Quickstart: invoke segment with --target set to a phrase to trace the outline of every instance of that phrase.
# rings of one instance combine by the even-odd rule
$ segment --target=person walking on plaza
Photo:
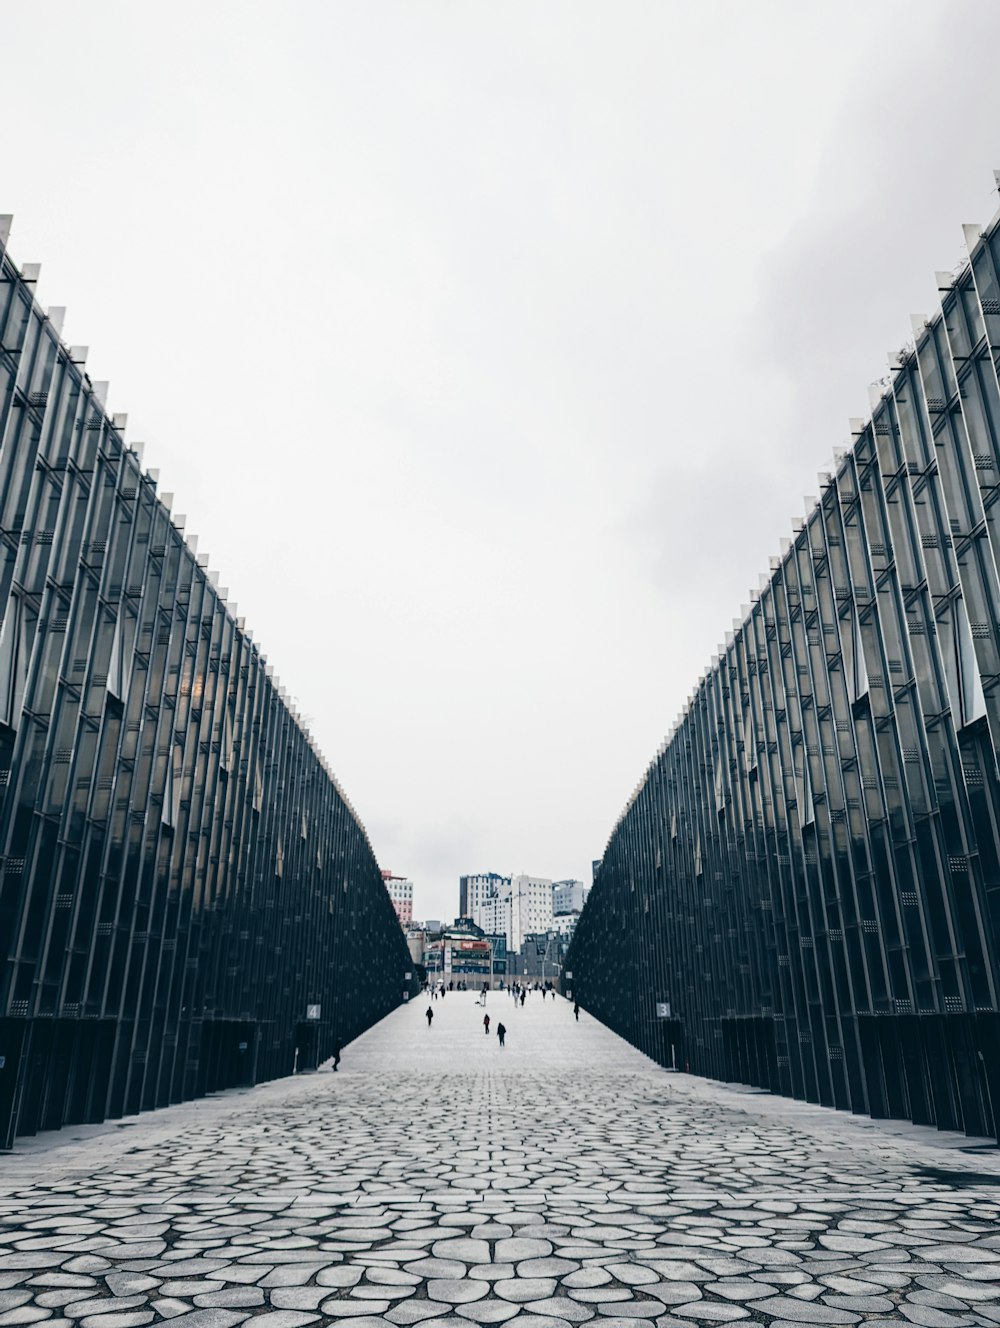
[[[484,1031],[485,1034],[488,1035],[490,1030],[490,1014],[485,1014],[483,1019]]]
[[[341,1048],[339,1039],[334,1043],[333,1054],[333,1060],[332,1071],[337,1073],[341,1057]]]
[[[426,1017],[429,1030],[430,1029],[434,1016],[434,1012],[431,1006],[428,1006],[426,1013]]]
[[[580,1009],[578,1001],[574,1003],[574,1015],[577,1022],[579,1021],[579,1015]]]
[[[526,996],[526,991],[522,988],[520,995],[520,1003],[523,1008]]]
[[[499,1022],[496,1029],[500,1047],[503,1048],[505,1044],[505,1038],[506,1030],[505,1025],[501,1022]]]

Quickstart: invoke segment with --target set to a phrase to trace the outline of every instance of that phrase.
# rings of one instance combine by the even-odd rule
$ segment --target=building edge
[[[104,410],[106,387],[86,375],[86,351],[61,339],[62,310],[42,311],[35,298],[38,267],[14,265],[6,249],[10,218],[0,218],[0,755],[0,1145],[9,1147],[15,1134],[117,1116],[306,1068],[417,991],[408,951],[381,881],[368,833],[263,655],[159,488],[156,472],[143,472],[141,450],[124,443],[126,418]],[[358,924],[369,928],[377,963],[358,963]],[[172,567],[174,599],[161,598],[166,563]],[[153,694],[150,673],[158,673],[165,687]]]
[[[1000,592],[993,511],[1000,468],[1000,212],[987,227],[964,227],[969,256],[955,273],[938,273],[941,311],[912,319],[914,340],[889,357],[889,376],[871,389],[872,415],[851,422],[852,447],[835,455],[833,472],[820,475],[821,497],[811,504],[684,706],[612,829],[566,962],[567,988],[606,1023],[663,1064],[850,1110],[996,1136],[1000,1109],[1000,898],[997,749],[1000,732]],[[820,614],[825,661],[795,645],[794,614],[806,615],[802,597],[784,622],[768,610],[792,583],[802,595],[801,564],[839,557],[830,541],[811,542],[833,508],[841,521],[844,568],[832,607]],[[816,708],[822,676],[838,675],[849,705],[832,734],[786,722],[787,707]],[[794,685],[773,684],[774,726],[733,692],[753,692],[760,658],[782,680],[782,657],[795,658]],[[846,824],[851,848],[863,848],[865,868],[809,842],[832,809],[835,818],[821,828],[834,844]],[[748,787],[775,755],[774,806],[762,815]],[[901,614],[898,650],[890,647],[879,598],[888,585]],[[838,759],[842,785],[850,761],[860,773],[856,793],[833,807]],[[917,520],[921,502],[940,508],[939,529]],[[915,567],[904,575],[897,562],[904,551]],[[779,659],[767,658],[770,637],[779,640]],[[852,535],[842,520],[847,512],[861,529]],[[954,782],[955,797],[940,797],[946,779]]]

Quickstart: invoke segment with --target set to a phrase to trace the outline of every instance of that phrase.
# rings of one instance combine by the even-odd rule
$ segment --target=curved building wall
[[[749,610],[705,676],[613,831],[565,963],[580,1003],[663,1064],[848,1109],[994,1135],[1000,1114],[1000,787],[996,759],[1000,730],[1000,388],[1000,230],[995,222],[985,235],[968,232],[971,260],[960,274],[941,276],[942,312],[915,325],[915,343],[893,358],[869,422],[854,421],[855,444],[826,477],[817,507],[802,521]]]
[[[394,1008],[413,983],[405,941],[364,830],[271,676],[268,665],[185,538],[135,451],[123,443],[123,419],[109,419],[76,351],[59,342],[56,310],[47,318],[32,301],[31,269],[19,274],[0,247],[0,960],[0,1148],[16,1134],[130,1113],[310,1066]]]

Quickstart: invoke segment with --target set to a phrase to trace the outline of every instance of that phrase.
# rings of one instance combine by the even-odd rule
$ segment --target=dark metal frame
[[[979,1135],[996,1135],[1000,1113],[1000,788],[996,751],[1000,735],[1000,385],[1000,227],[995,220],[985,234],[969,233],[970,263],[941,279],[942,312],[915,325],[915,343],[894,356],[869,422],[853,422],[855,441],[832,475],[821,476],[822,494],[696,691],[611,836],[567,957],[574,993],[585,1007],[666,1066],[672,1047],[681,1068],[875,1116],[895,1116]],[[656,1020],[656,1002],[670,1003],[671,1019]]]
[[[413,965],[366,834],[255,645],[194,550],[123,436],[124,418],[105,415],[101,390],[32,299],[33,269],[20,274],[0,246],[0,960],[0,1149],[17,1134],[145,1110],[225,1087],[264,1080],[310,1066],[400,1004]],[[320,1005],[320,1020],[307,1020],[307,1005]]]

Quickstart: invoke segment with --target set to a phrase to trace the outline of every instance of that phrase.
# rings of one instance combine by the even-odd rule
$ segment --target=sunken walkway
[[[180,1328],[296,1328],[344,1321],[349,1327],[510,1325],[514,1328],[615,1328],[734,1323],[840,1325],[887,1321],[939,1327],[1000,1324],[1000,1156],[985,1144],[897,1123],[884,1124],[661,1070],[584,1013],[577,1022],[567,1001],[531,995],[522,1010],[500,992],[490,995],[487,1011],[508,1028],[506,1048],[482,1031],[482,1009],[472,995],[453,993],[433,1003],[433,1028],[426,1027],[426,999],[403,1007],[345,1049],[340,1072],[300,1076],[134,1118],[27,1140],[0,1161],[0,1326],[43,1324],[50,1328],[134,1328],[169,1320]]]

